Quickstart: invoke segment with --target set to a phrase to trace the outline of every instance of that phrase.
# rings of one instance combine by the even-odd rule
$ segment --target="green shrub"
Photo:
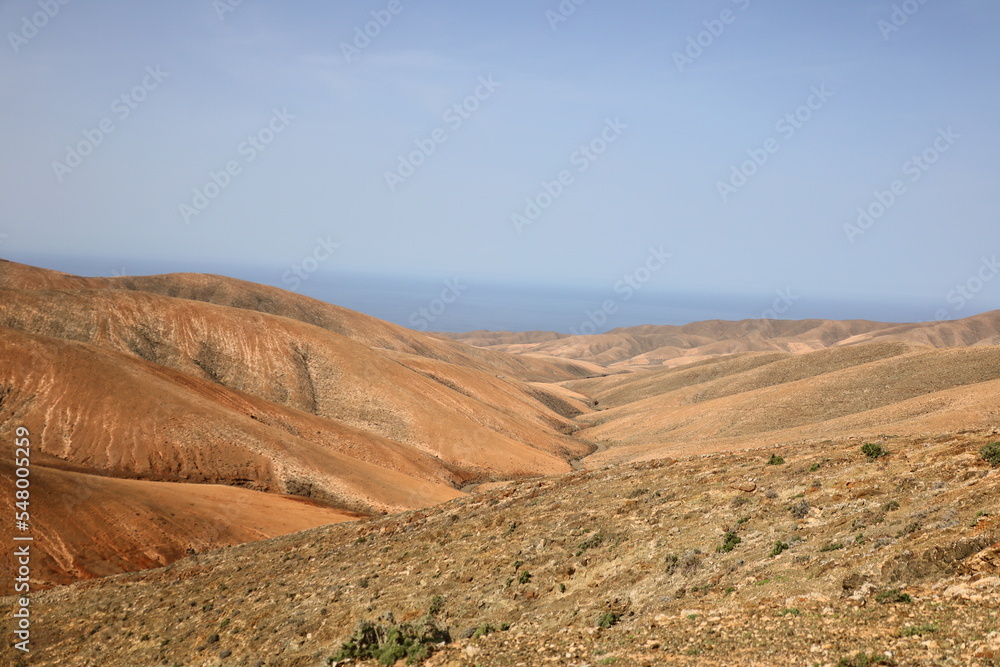
[[[878,602],[886,604],[891,603],[912,603],[912,599],[910,595],[897,589],[891,589],[886,591],[881,592],[876,595],[876,599]]]
[[[444,598],[439,595],[435,595],[432,599],[429,608],[428,613],[432,616],[436,616],[443,609],[444,603]]]
[[[858,652],[855,656],[841,658],[838,663],[838,667],[871,667],[877,665],[886,665],[890,666],[896,664],[892,659],[885,655],[873,654],[870,656],[862,652]]]
[[[733,550],[741,541],[741,539],[736,532],[730,531],[726,531],[723,544],[718,547],[716,551],[719,553],[727,553]]]
[[[936,625],[930,624],[923,624],[925,625],[908,626],[900,630],[897,636],[902,637],[923,636],[923,635],[937,632],[939,629]]]
[[[815,463],[810,467],[809,471],[810,473],[818,471],[821,466],[821,464],[819,463]]]
[[[780,456],[776,454],[772,454],[770,458],[767,462],[768,465],[781,465],[785,463],[785,460]]]
[[[829,543],[820,549],[820,552],[827,552],[837,550],[844,548],[844,544],[840,543]]]
[[[879,458],[887,455],[887,453],[880,444],[874,443],[865,443],[861,448],[862,453],[868,457],[869,461],[873,461]]]
[[[984,446],[980,451],[981,458],[995,467],[1000,467],[1000,442],[995,442]]]
[[[620,621],[620,616],[613,612],[609,611],[600,615],[597,622],[597,626],[606,629],[615,625]]]
[[[432,619],[427,618],[415,625],[405,623],[401,624],[378,625],[365,621],[360,622],[352,637],[342,644],[338,652],[329,658],[327,662],[332,663],[350,659],[355,660],[374,659],[383,665],[391,665],[404,657],[409,665],[428,658],[437,644],[450,642],[451,638],[447,630],[439,628]]]
[[[518,579],[518,583],[523,585],[529,583],[532,578],[531,572],[526,571],[522,571]]]
[[[790,549],[789,544],[788,544],[779,540],[775,542],[771,552],[770,551],[769,557],[774,557],[779,555],[785,550]]]
[[[598,547],[603,543],[604,539],[601,533],[597,533],[578,545],[578,551],[576,552],[576,556],[580,556],[587,550]]]
[[[672,554],[668,554],[665,559],[666,563],[666,573],[669,575],[674,573],[678,565],[679,561],[679,556]]]

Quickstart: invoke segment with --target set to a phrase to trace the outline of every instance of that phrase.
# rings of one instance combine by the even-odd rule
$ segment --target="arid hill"
[[[117,524],[85,544],[72,513],[60,516],[45,505],[67,481],[58,475],[39,474],[33,491],[44,521],[34,523],[45,556],[35,572],[37,586],[170,562],[185,553],[342,519],[423,507],[456,497],[469,482],[565,472],[593,447],[567,435],[584,405],[572,406],[542,385],[517,379],[564,379],[590,374],[593,369],[567,362],[515,357],[444,341],[277,290],[252,285],[241,298],[238,281],[208,276],[157,277],[144,282],[160,291],[115,288],[112,279],[80,278],[5,262],[0,265],[0,421],[6,433],[21,425],[32,430],[36,469],[63,468],[77,475],[127,479],[138,483],[119,487],[98,479],[96,495],[123,487],[168,522],[177,511],[170,492],[140,492],[142,482],[221,485],[273,496],[255,501],[263,507],[292,507],[301,519],[273,523],[254,532],[223,511],[216,527],[200,521],[169,539],[148,532],[145,514],[108,514]],[[303,504],[282,497],[295,495],[321,506],[304,513]],[[205,300],[159,294],[195,292]],[[265,307],[258,294],[272,291]],[[241,308],[209,301],[240,302]],[[12,479],[5,476],[3,488],[11,490]],[[114,553],[106,551],[114,534]]]
[[[995,664],[1000,658],[1000,526],[995,515],[1000,497],[1000,442],[1000,311],[953,322],[901,325],[856,321],[712,321],[677,327],[637,327],[584,338],[543,332],[436,335],[418,333],[281,290],[216,276],[188,274],[128,278],[86,278],[0,262],[0,432],[28,426],[32,441],[32,665],[327,665],[352,657],[375,637],[420,629],[406,650],[432,652],[428,665],[826,665]],[[14,469],[0,462],[0,511],[13,514]],[[5,641],[0,661],[19,660]]]
[[[678,366],[720,356],[751,352],[778,352],[805,353],[833,347],[874,342],[901,342],[942,348],[981,345],[1000,345],[1000,310],[960,320],[934,323],[894,324],[858,320],[846,321],[816,320],[786,321],[771,320],[709,321],[677,326],[650,325],[619,329],[591,336],[569,336],[548,332],[513,333],[509,332],[474,332],[458,334],[437,334],[442,337],[497,351],[581,360],[612,367],[649,366]]]

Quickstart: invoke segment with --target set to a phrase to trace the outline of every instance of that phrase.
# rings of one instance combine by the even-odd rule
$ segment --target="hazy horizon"
[[[780,320],[831,319],[905,323],[935,321],[935,315],[919,297],[890,303],[861,297],[851,300],[824,295],[798,293],[788,287],[770,294],[706,294],[671,292],[652,286],[634,292],[629,300],[626,293],[584,287],[528,285],[521,283],[470,282],[456,276],[439,282],[412,276],[381,276],[359,273],[312,274],[295,289],[268,267],[214,266],[200,262],[153,262],[114,264],[108,259],[40,258],[1,258],[84,276],[130,276],[188,272],[217,274],[286,289],[412,329],[456,333],[478,330],[503,331],[552,331],[565,334],[602,333],[613,329],[647,325],[678,325],[707,320],[775,319]],[[461,296],[450,303],[434,304],[453,284]],[[960,317],[969,317],[993,310],[969,307]],[[613,301],[617,309],[615,313],[601,313],[607,300]]]

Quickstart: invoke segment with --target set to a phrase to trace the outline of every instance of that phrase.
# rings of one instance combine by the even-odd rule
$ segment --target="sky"
[[[9,0],[0,5],[0,258],[92,276],[190,271],[224,274],[282,287],[421,329],[548,329],[584,333],[640,324],[674,324],[703,319],[831,317],[902,321],[957,319],[1000,308],[999,137],[996,121],[1000,100],[1000,4],[992,0],[672,1],[551,0],[468,3],[416,0],[285,3],[250,0],[180,0],[164,3],[51,0]]]

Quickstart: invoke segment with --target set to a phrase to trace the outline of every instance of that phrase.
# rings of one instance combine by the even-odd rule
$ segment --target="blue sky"
[[[0,122],[0,257],[88,274],[200,271],[229,274],[289,288],[412,325],[411,316],[455,279],[468,286],[448,307],[432,328],[478,328],[474,313],[489,314],[500,285],[513,294],[581,293],[562,320],[552,321],[545,305],[508,320],[484,317],[495,327],[568,329],[610,299],[614,307],[599,328],[720,317],[865,317],[884,320],[953,319],[1000,307],[994,255],[1000,252],[1000,136],[995,125],[1000,92],[1000,5],[990,0],[863,1],[765,3],[759,0],[651,2],[561,2],[449,3],[428,0],[284,4],[233,0],[136,3],[13,1],[0,5]],[[639,290],[615,289],[630,276]],[[646,266],[655,250],[670,258]]]

